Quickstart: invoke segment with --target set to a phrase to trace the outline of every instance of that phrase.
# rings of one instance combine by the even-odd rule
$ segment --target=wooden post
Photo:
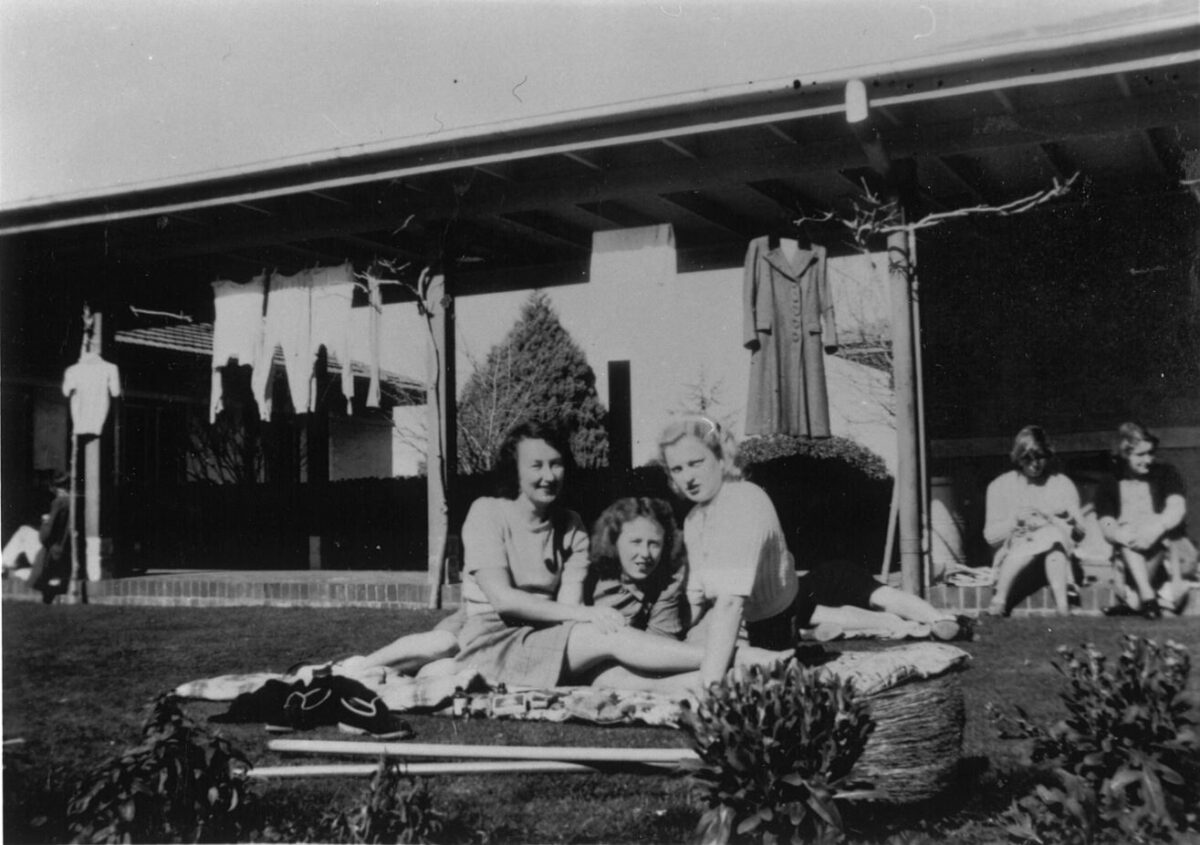
[[[898,504],[898,542],[903,590],[917,595],[921,594],[921,498],[918,456],[914,345],[912,317],[911,277],[909,259],[909,233],[903,229],[890,235],[887,242],[892,331],[892,347],[898,454],[897,480]]]
[[[306,470],[305,485],[308,508],[316,524],[310,524],[308,562],[309,570],[322,570],[324,561],[324,552],[327,546],[325,525],[327,521],[316,514],[325,512],[322,506],[323,499],[328,495],[330,474],[329,409],[326,393],[329,384],[327,352],[323,351],[318,355],[314,368],[314,397],[312,401],[312,410],[305,421]],[[297,408],[297,413],[303,413],[304,409]],[[348,360],[343,366],[351,366]]]
[[[630,361],[608,361],[609,467],[615,473],[627,472],[632,468],[631,383]]]
[[[86,581],[98,581],[102,578],[101,555],[102,548],[101,527],[101,435],[87,436],[83,441],[84,463],[84,538]],[[92,334],[89,342],[91,351],[98,355],[103,354],[103,313],[92,313]]]
[[[914,339],[912,233],[902,228],[888,235],[887,244],[892,331],[892,348],[898,458],[894,497],[898,508],[897,530],[903,590],[921,595],[922,502],[920,433],[917,418],[915,343]],[[911,160],[893,163],[871,118],[869,98],[862,80],[849,80],[845,92],[846,118],[871,167],[880,178],[888,200],[897,203],[900,210],[900,223],[904,223],[904,198],[915,183],[915,165]]]
[[[444,275],[429,276],[428,284],[422,288],[423,305],[430,330],[430,339],[427,356],[427,512],[429,609],[441,608],[442,586],[450,520],[449,498],[452,482],[457,470],[456,430],[453,297],[447,292]]]

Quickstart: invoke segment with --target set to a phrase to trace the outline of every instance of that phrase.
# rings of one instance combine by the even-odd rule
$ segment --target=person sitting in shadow
[[[1113,454],[1116,472],[1102,483],[1097,493],[1096,510],[1100,526],[1106,539],[1114,546],[1114,560],[1124,588],[1124,596],[1104,611],[1107,616],[1140,614],[1148,618],[1159,618],[1164,602],[1169,611],[1180,612],[1189,595],[1185,577],[1194,577],[1197,569],[1197,549],[1185,532],[1186,503],[1184,482],[1173,466],[1156,461],[1158,439],[1139,423],[1127,422],[1120,426]]]
[[[39,547],[27,580],[32,587],[42,593],[44,604],[51,604],[57,596],[67,593],[71,572],[70,529],[70,476],[66,473],[59,473],[50,481],[54,497],[47,514],[43,516],[38,532]]]
[[[1081,525],[1080,498],[1076,485],[1064,474],[1051,467],[1054,451],[1045,432],[1040,426],[1030,425],[1021,429],[1015,437],[1010,455],[1013,468],[992,481],[987,488],[984,538],[994,550],[993,566],[997,575],[993,596],[987,611],[989,615],[1008,616],[1012,607],[1026,596],[1047,585],[1051,590],[1058,614],[1067,615],[1077,594],[1075,547],[1085,534]]]

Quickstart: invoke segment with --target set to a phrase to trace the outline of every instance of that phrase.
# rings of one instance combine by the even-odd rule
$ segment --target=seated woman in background
[[[713,421],[704,417],[686,417],[667,426],[659,438],[660,457],[675,491],[695,504],[684,522],[684,538],[689,564],[687,594],[692,627],[686,639],[706,647],[700,675],[705,683],[720,679],[729,666],[740,640],[765,649],[795,648],[801,627],[854,630],[895,628],[906,620],[927,626],[925,633],[949,640],[964,634],[962,622],[918,597],[879,583],[863,570],[819,568],[818,573],[798,575],[773,504],[761,487],[741,479],[734,441]]]
[[[1198,551],[1186,535],[1185,519],[1186,511],[1185,488],[1179,473],[1172,466],[1155,461],[1158,439],[1138,423],[1126,422],[1120,426],[1114,454],[1116,474],[1104,480],[1097,493],[1096,512],[1104,536],[1115,548],[1116,562],[1126,586],[1124,600],[1105,610],[1108,615],[1142,614],[1150,619],[1162,615],[1155,589],[1163,584],[1162,596],[1171,610],[1178,612],[1188,595],[1184,577],[1195,575]]]
[[[624,613],[611,607],[584,605],[583,592],[588,566],[588,536],[577,514],[558,503],[572,458],[566,439],[552,428],[536,422],[519,424],[507,435],[498,453],[497,471],[507,497],[478,499],[472,504],[463,528],[464,566],[463,596],[468,616],[459,637],[458,663],[473,666],[490,682],[514,686],[545,687],[580,681],[599,667],[614,665],[627,670],[622,687],[687,694],[700,688],[696,671],[704,655],[701,648],[630,628]],[[791,651],[757,653],[758,662],[772,662],[790,657]]]
[[[988,614],[1008,616],[1013,603],[1011,594],[1018,581],[1022,593],[1043,585],[1049,584],[1058,614],[1068,614],[1075,582],[1072,563],[1075,546],[1084,536],[1080,523],[1080,498],[1074,483],[1063,473],[1049,470],[1054,451],[1045,432],[1040,426],[1032,425],[1021,429],[1015,436],[1010,458],[1014,468],[993,480],[987,489],[984,538],[995,551],[993,565],[996,570],[996,583]]]

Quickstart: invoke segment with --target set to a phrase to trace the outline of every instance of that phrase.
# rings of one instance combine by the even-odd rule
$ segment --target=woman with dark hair
[[[1015,436],[1010,458],[1013,468],[992,481],[987,488],[984,538],[994,550],[993,566],[996,573],[996,585],[987,612],[991,615],[1009,615],[1012,589],[1019,580],[1023,592],[1028,587],[1025,572],[1033,573],[1037,586],[1049,584],[1059,615],[1070,613],[1071,591],[1074,586],[1073,557],[1075,546],[1084,536],[1080,523],[1080,497],[1074,484],[1065,474],[1049,469],[1054,452],[1046,433],[1039,425],[1023,427]]]
[[[1155,590],[1161,583],[1163,600],[1177,613],[1188,596],[1184,576],[1195,573],[1197,562],[1197,549],[1186,535],[1186,505],[1184,484],[1178,472],[1171,466],[1156,461],[1158,439],[1139,423],[1127,422],[1119,427],[1113,454],[1117,472],[1102,483],[1097,493],[1096,512],[1104,537],[1114,546],[1116,564],[1126,586],[1124,599],[1104,611],[1108,615],[1126,615],[1139,613],[1149,618],[1159,618],[1161,609]]]
[[[559,504],[571,455],[566,439],[553,428],[537,422],[525,422],[510,431],[500,449],[498,464],[502,489],[514,494],[507,498],[482,497],[473,503],[463,527],[464,571],[462,594],[468,616],[459,637],[458,663],[475,667],[489,682],[540,688],[579,681],[602,667],[613,665],[629,670],[622,686],[681,693],[697,690],[703,649],[630,628],[623,613],[611,607],[585,605],[582,600],[588,565],[588,536],[577,514]],[[791,652],[758,652],[761,663],[788,658]]]
[[[660,499],[628,497],[613,502],[596,521],[591,538],[589,571],[585,587],[585,600],[596,606],[610,606],[623,613],[631,627],[673,639],[680,639],[686,629],[684,595],[686,568],[681,539],[670,505]]]

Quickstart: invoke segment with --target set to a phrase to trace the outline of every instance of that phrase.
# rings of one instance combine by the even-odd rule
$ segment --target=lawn
[[[230,672],[286,670],[290,665],[368,651],[403,633],[430,628],[440,614],[423,611],[394,612],[357,609],[145,608],[8,603],[3,606],[3,736],[24,741],[4,746],[4,840],[14,842],[48,838],[54,823],[31,833],[28,820],[40,811],[35,797],[137,741],[147,701],[183,681]],[[1112,656],[1125,632],[1182,642],[1195,658],[1200,652],[1200,626],[1195,619],[1134,620],[1075,617],[985,620],[976,642],[965,644],[973,659],[963,678],[967,712],[962,791],[935,806],[859,819],[862,840],[902,830],[924,832],[937,842],[991,842],[1004,837],[992,821],[1029,779],[1020,744],[999,739],[983,712],[989,701],[1009,712],[1018,704],[1036,718],[1052,721],[1063,713],[1058,696],[1064,685],[1050,664],[1056,646],[1091,642]],[[508,775],[429,779],[435,806],[480,840],[492,842],[677,842],[687,837],[699,814],[685,781],[670,776],[601,775]],[[560,725],[411,716],[419,741],[499,744],[685,747],[684,735],[671,729]],[[350,802],[364,787],[363,781],[320,780],[256,785],[266,815],[280,829],[301,830],[327,809]],[[221,725],[221,732],[261,765],[287,762],[266,750],[267,735],[259,726]],[[221,703],[191,702],[186,711],[201,722],[226,708]],[[1188,686],[1194,702],[1200,701],[1200,681],[1194,671]],[[336,731],[317,731],[311,736],[337,738]],[[839,648],[879,647],[850,643]]]

